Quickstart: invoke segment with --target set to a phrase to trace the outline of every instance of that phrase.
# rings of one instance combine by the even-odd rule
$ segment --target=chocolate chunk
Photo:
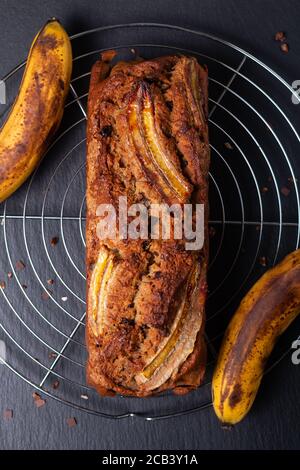
[[[162,272],[161,271],[157,271],[155,272],[153,277],[156,279],[158,279],[162,276]]]
[[[135,325],[135,320],[133,319],[131,319],[123,317],[121,320],[121,323],[126,325],[133,326]]]
[[[110,137],[112,133],[112,127],[111,125],[107,125],[103,127],[102,128],[100,131],[100,135],[103,137]]]

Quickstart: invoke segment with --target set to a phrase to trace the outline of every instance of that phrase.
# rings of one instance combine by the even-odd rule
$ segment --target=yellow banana
[[[300,312],[300,249],[289,255],[280,263],[262,276],[245,296],[230,323],[225,334],[214,373],[212,384],[213,405],[218,418],[224,423],[232,425],[237,423],[245,417],[252,405],[259,387],[263,374],[264,366],[274,346],[277,337],[282,334]]]
[[[57,20],[51,18],[36,36],[31,47],[19,92],[11,111],[5,123],[0,132],[0,203],[10,196],[25,181],[35,168],[40,160],[52,137],[59,125],[63,114],[65,99],[68,93],[72,67],[72,52],[69,37],[63,28]]]

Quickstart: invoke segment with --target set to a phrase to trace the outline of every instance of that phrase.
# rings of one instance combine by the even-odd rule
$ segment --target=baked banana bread
[[[87,381],[103,395],[118,394],[144,397],[170,388],[176,393],[184,393],[199,386],[205,372],[206,350],[204,335],[206,286],[209,147],[207,121],[207,70],[198,64],[195,58],[183,56],[169,56],[151,60],[138,60],[131,62],[120,62],[113,67],[109,64],[108,54],[96,63],[92,69],[88,105],[87,142],[87,226],[86,231],[87,261],[87,318],[86,335],[88,352]],[[198,204],[205,204],[205,235],[203,248],[195,250],[186,249],[186,239],[177,239],[174,235],[174,222],[171,221],[170,237],[126,238],[118,221],[116,236],[104,239],[98,236],[99,212],[101,205],[112,205],[118,217],[120,197],[125,197],[129,208],[133,204],[141,204],[149,208],[154,204],[191,204],[193,208]]]

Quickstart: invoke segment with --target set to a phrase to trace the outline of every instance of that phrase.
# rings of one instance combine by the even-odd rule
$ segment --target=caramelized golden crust
[[[207,212],[209,154],[207,120],[207,72],[193,57],[171,56],[153,60],[122,62],[111,68],[105,59],[96,63],[92,70],[88,106],[87,151],[87,319],[86,335],[89,357],[87,367],[87,381],[102,394],[120,393],[124,395],[143,396],[155,394],[170,388],[177,393],[184,393],[199,386],[205,372],[206,350],[203,334],[205,316],[204,309],[206,293],[207,243],[201,251],[186,251],[185,240],[174,239],[172,226],[170,240],[139,240],[121,239],[119,232],[116,239],[100,240],[97,236],[97,207],[101,204],[113,204],[118,215],[119,196],[126,196],[128,206],[135,203],[151,204],[156,203],[178,204],[191,203],[204,203]]]

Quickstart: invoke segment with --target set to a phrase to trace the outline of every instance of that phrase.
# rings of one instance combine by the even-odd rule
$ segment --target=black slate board
[[[265,379],[253,410],[247,419],[237,427],[229,431],[221,429],[210,408],[193,415],[156,422],[148,422],[138,419],[127,419],[115,422],[88,415],[59,404],[49,399],[44,407],[38,409],[34,406],[30,387],[0,365],[1,386],[0,411],[13,408],[14,418],[8,421],[0,420],[0,449],[39,449],[138,449],[142,448],[157,449],[299,449],[300,439],[298,387],[300,383],[300,369],[292,365],[289,355]],[[0,77],[25,58],[33,36],[46,19],[52,16],[60,18],[70,34],[101,25],[139,21],[153,21],[175,24],[213,33],[238,45],[255,54],[283,76],[289,83],[300,77],[299,55],[300,41],[296,19],[300,12],[299,2],[293,1],[280,2],[268,1],[177,1],[174,9],[174,2],[168,1],[145,2],[133,1],[126,2],[126,9],[123,1],[26,1],[2,1],[0,11],[1,32],[3,41],[0,45]],[[287,54],[282,54],[272,37],[279,29],[287,32],[291,51]],[[65,419],[74,415],[78,423],[77,427],[69,428]],[[293,120],[297,120],[298,108],[292,105],[289,110]],[[295,339],[298,335],[295,329],[291,338]],[[0,313],[9,314],[8,308]]]

